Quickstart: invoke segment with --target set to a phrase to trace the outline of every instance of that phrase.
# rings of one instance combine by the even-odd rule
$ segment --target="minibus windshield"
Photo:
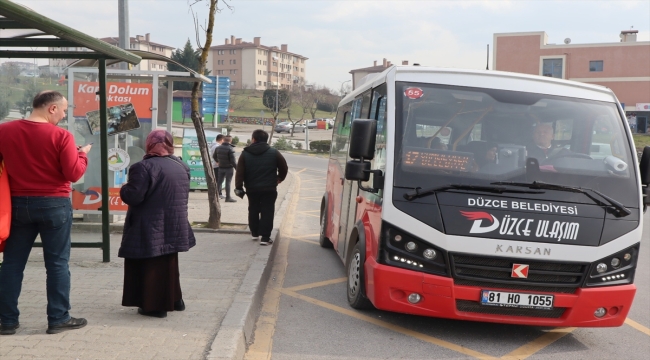
[[[587,187],[603,193],[627,206],[638,208],[638,196],[633,159],[620,115],[615,104],[581,99],[512,91],[429,84],[398,82],[396,86],[396,148],[394,185],[398,187],[423,188],[451,185],[489,185],[495,182],[545,182],[574,187]],[[566,192],[546,191],[541,197],[562,201],[590,202],[579,195],[567,197]]]

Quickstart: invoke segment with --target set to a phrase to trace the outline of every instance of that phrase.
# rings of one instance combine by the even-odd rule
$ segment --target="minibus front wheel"
[[[372,304],[365,294],[365,272],[364,268],[365,258],[365,249],[362,242],[357,242],[349,258],[348,271],[348,285],[347,296],[349,305],[355,309],[368,309],[373,307]]]

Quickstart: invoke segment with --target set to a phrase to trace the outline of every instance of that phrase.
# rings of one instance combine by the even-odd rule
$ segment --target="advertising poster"
[[[207,183],[203,163],[201,157],[196,130],[185,128],[183,134],[182,157],[183,161],[187,164],[190,169],[190,189],[195,190],[207,190]],[[210,131],[206,130],[205,133],[208,147],[219,133],[214,131]]]
[[[120,105],[131,104],[141,122],[150,122],[152,117],[152,97],[153,91],[152,84],[131,83],[107,82],[107,103],[108,107],[112,107]],[[76,117],[86,117],[88,113],[99,109],[99,100],[96,94],[99,90],[99,84],[96,82],[74,81],[74,110],[73,115]]]
[[[101,210],[102,200],[102,194],[101,187],[91,187],[84,192],[73,190],[72,193],[72,206],[74,210],[94,210],[96,211]],[[121,188],[109,188],[109,211],[127,211],[129,206],[121,200],[119,192]]]

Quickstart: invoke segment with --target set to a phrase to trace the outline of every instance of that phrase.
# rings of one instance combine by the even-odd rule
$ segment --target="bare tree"
[[[208,187],[209,210],[208,227],[218,229],[221,225],[221,209],[217,194],[217,184],[211,164],[210,156],[198,100],[201,83],[196,81],[192,86],[191,101],[191,118],[196,130],[198,143],[201,155]],[[197,72],[201,75],[205,73],[208,55],[211,47],[216,13],[222,11],[218,6],[219,0],[188,0],[189,10],[192,14],[194,19],[195,30],[197,46],[199,50],[199,68]],[[206,26],[199,25],[199,16],[198,5],[203,4],[208,7],[208,18]],[[227,8],[232,10],[232,7],[224,0],[221,1]],[[205,36],[205,41],[200,41],[203,35]]]
[[[270,89],[266,89],[263,94],[263,105],[271,111],[273,117],[273,121],[271,125],[271,131],[268,142],[270,144],[274,134],[274,129],[280,112],[290,106],[291,102],[291,95],[287,89],[276,89],[274,90]]]

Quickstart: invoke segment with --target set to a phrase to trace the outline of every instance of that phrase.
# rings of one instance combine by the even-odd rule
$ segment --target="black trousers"
[[[234,168],[219,168],[218,173],[218,191],[220,195],[222,192],[222,185],[225,178],[226,199],[231,199],[231,183],[233,176],[234,172]]]
[[[253,236],[260,236],[267,239],[270,237],[273,225],[275,206],[275,202],[277,198],[277,190],[272,191],[248,192],[247,195],[249,203],[248,212],[248,217],[249,227]]]

